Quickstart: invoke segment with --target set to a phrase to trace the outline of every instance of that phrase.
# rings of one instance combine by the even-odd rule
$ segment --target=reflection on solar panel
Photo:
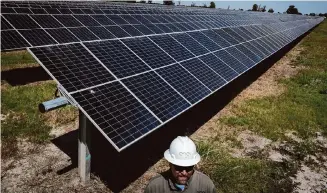
[[[61,1],[19,1],[11,2],[1,1],[1,50],[3,51],[28,48],[42,66],[63,89],[64,93],[72,97],[76,104],[119,152],[179,115],[273,54],[321,22],[323,18],[281,14],[270,14],[238,11],[165,6],[142,4],[124,4],[101,1],[90,2],[80,1],[73,2]]]

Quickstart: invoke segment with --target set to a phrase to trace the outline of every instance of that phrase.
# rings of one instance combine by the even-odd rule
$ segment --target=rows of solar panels
[[[1,31],[2,48],[11,49],[29,47],[30,52],[63,89],[110,142],[119,151],[127,147],[201,101],[205,98],[244,73],[294,40],[322,21],[322,18],[294,17],[285,16],[287,22],[282,22],[281,16],[272,15],[267,20],[265,14],[254,14],[248,13],[240,15],[223,11],[207,11],[184,9],[173,9],[163,8],[158,12],[149,6],[134,6],[114,4],[110,9],[111,4],[105,4],[104,10],[99,3],[91,5],[102,12],[86,14],[82,7],[83,13],[72,13],[66,14],[60,13],[52,14],[40,5],[40,9],[44,9],[48,13],[36,14],[32,13],[22,14],[12,13],[2,14],[2,21],[7,27]],[[106,13],[106,10],[120,10],[119,13]],[[145,13],[132,13],[140,10]],[[87,9],[87,2],[82,6]],[[70,2],[69,6],[77,4]],[[125,10],[131,13],[121,13]],[[263,24],[268,20],[270,24]]]
[[[29,47],[74,42],[133,37],[157,34],[174,33],[198,30],[214,29],[243,26],[256,25],[252,28],[267,28],[258,24],[275,23],[292,25],[292,23],[281,23],[279,15],[253,14],[246,12],[235,13],[222,10],[216,11],[207,11],[184,9],[155,9],[150,6],[128,6],[128,4],[121,6],[114,4],[96,3],[82,2],[82,8],[75,7],[81,7],[81,3],[69,2],[1,2],[3,6],[1,10],[2,51],[7,50],[22,49]],[[308,19],[304,17],[283,15],[285,21],[303,20]],[[250,30],[244,30],[240,28],[245,34]],[[86,8],[88,4],[93,8]],[[105,5],[102,9],[100,5]],[[12,6],[17,5],[17,7]]]

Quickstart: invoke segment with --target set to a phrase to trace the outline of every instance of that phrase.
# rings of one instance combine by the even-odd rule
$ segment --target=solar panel
[[[4,14],[3,16],[17,29],[27,29],[40,28],[28,15],[24,15],[10,14],[11,15]]]
[[[64,28],[59,28],[57,29],[46,29],[47,32],[59,43],[65,43],[76,42],[80,41],[77,37],[73,35],[70,31]]]
[[[30,46],[30,44],[23,38],[19,34],[19,33],[13,30],[9,30],[11,31],[2,31],[1,34],[1,49],[6,50],[8,50],[18,48],[22,48]]]
[[[84,26],[71,15],[54,15],[55,18],[66,27],[77,27]]]
[[[148,108],[158,116],[161,121],[166,121],[175,116],[186,109],[191,105],[162,79],[154,72],[149,72],[123,80],[123,82]]]
[[[96,124],[98,128],[113,144],[118,150],[133,142],[148,133],[161,123],[143,106],[135,99],[131,93],[127,90],[118,82],[114,82],[109,84],[108,84],[73,94],[72,97],[78,102],[80,106],[85,112]]]
[[[220,74],[215,73],[211,68],[205,65],[202,61],[197,58],[193,58],[195,59],[188,60],[181,63],[181,65],[197,78],[199,80],[211,90],[213,91],[219,88],[225,84],[226,82],[223,78],[218,75]]]
[[[210,93],[210,90],[203,84],[178,64],[177,64],[156,70],[163,78],[179,92],[190,102],[193,104],[196,103],[202,99]]]
[[[233,69],[221,60],[217,58],[214,54],[207,54],[209,55],[201,56],[199,59],[201,60],[212,69],[227,81],[231,81],[233,79],[238,76],[238,73]]]
[[[153,36],[149,38],[153,41],[161,48],[171,56],[177,61],[180,61],[193,57],[194,55],[181,45],[175,40],[172,37],[168,36]]]
[[[42,29],[33,29],[29,30],[19,30],[19,34],[20,32],[24,38],[33,46],[38,46],[45,45],[56,44],[56,41],[50,36]]]
[[[106,26],[108,27],[104,27],[114,35],[119,38],[127,37],[131,36],[129,34],[120,27],[118,26]]]
[[[156,5],[123,4],[108,2],[71,2],[59,1],[20,2],[1,2],[1,50],[23,49],[27,47],[45,70],[64,88],[63,92],[72,96],[77,105],[109,141],[120,151],[177,116],[242,74],[322,21],[321,18],[272,14],[249,12],[177,7],[165,7]]]
[[[208,50],[213,51],[220,49],[220,46],[217,44],[204,34],[200,32],[196,31],[197,32],[190,32],[186,33],[189,34],[191,36],[202,45],[206,47]]]
[[[236,71],[240,74],[246,71],[247,69],[247,67],[235,58],[230,54],[224,50],[222,50],[214,53],[217,57],[230,66]]]
[[[107,40],[109,41],[93,42],[85,43],[86,47],[106,66],[107,66],[110,71],[116,76],[120,78],[140,73],[151,69],[144,63],[125,46],[118,40]]]
[[[179,42],[185,47],[189,50],[195,55],[200,55],[210,52],[205,47],[200,44],[190,36],[187,34],[181,33],[183,34],[172,34],[171,36]]]
[[[124,39],[123,42],[126,45],[144,61],[152,68],[156,68],[164,66],[171,64],[175,62],[172,58],[170,58],[168,54],[163,51],[157,46],[148,38],[146,37],[141,37],[143,38],[131,39]]]
[[[99,38],[87,28],[85,27],[79,27],[77,28],[68,28],[70,32],[72,32],[76,37],[82,41],[85,41],[98,40]]]
[[[64,88],[69,92],[71,92],[83,89],[100,84],[112,81],[115,78],[80,44],[78,43],[76,44],[70,44],[57,46],[43,47],[31,48],[31,50],[41,63]]]
[[[41,27],[46,28],[59,28],[64,26],[61,24],[54,18],[50,15],[33,15],[31,16]]]

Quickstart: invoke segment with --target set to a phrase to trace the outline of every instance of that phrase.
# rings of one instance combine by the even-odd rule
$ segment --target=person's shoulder
[[[209,182],[213,183],[212,182],[212,180],[205,174],[199,171],[195,170],[195,174],[196,174],[198,179],[202,181]]]
[[[153,184],[157,182],[159,182],[165,180],[164,176],[161,174],[157,174],[157,175],[151,178],[149,182],[149,184]]]

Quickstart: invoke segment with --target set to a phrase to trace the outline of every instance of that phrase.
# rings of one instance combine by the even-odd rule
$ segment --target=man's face
[[[171,170],[174,177],[177,183],[182,185],[186,185],[186,184],[193,174],[194,172],[193,168],[195,167],[193,166],[185,167],[173,165],[174,164],[170,164]]]

